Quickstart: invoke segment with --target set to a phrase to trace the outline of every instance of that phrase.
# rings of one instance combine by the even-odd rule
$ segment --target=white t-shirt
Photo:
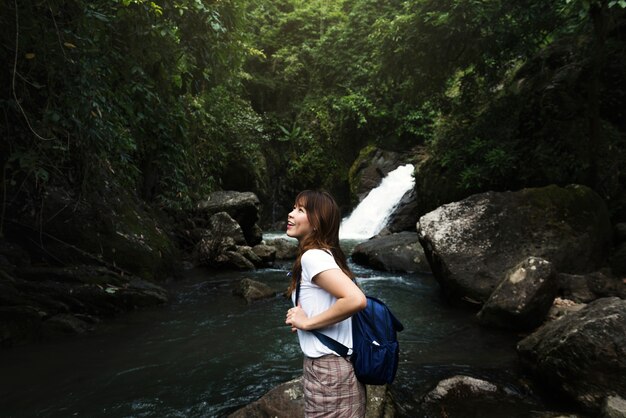
[[[334,296],[316,284],[311,280],[318,274],[327,270],[340,268],[331,253],[325,250],[317,249],[306,250],[302,256],[301,261],[302,270],[301,279],[301,287],[299,297],[299,302],[308,317],[314,316],[329,309],[337,300]],[[338,355],[326,346],[311,332],[299,330],[297,332],[301,348],[305,356],[315,358],[330,354]],[[320,332],[334,339],[349,348],[349,354],[351,354],[352,343],[352,324],[351,317],[327,327],[316,329]],[[292,294],[292,302],[295,302],[295,290]]]

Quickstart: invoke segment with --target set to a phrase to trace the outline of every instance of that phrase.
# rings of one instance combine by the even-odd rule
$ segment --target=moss
[[[141,209],[131,202],[127,201],[120,207],[116,208],[119,212],[112,219],[112,229],[100,236],[100,243],[102,247],[102,252],[105,258],[143,278],[154,280],[171,273],[171,266],[175,257],[176,251],[169,237],[165,232],[162,225],[156,221],[160,217],[149,211]]]
[[[376,151],[378,149],[375,144],[369,144],[360,150],[359,154],[351,166],[348,173],[349,186],[351,199],[355,204],[358,200],[357,196],[358,192],[357,189],[360,181],[359,174],[363,167]]]
[[[603,262],[611,240],[611,226],[607,206],[597,193],[588,187],[579,185],[570,185],[565,188],[552,185],[541,188],[531,189],[525,189],[521,192],[522,200],[519,211],[527,228],[535,229],[539,226],[550,229],[556,234],[563,236],[584,238],[588,249],[595,249],[591,257],[599,263]],[[540,210],[525,211],[523,206],[531,206]]]
[[[47,255],[61,264],[88,264],[97,259],[101,263],[119,268],[146,279],[153,280],[163,279],[173,272],[177,251],[167,232],[168,220],[157,211],[144,207],[142,203],[128,192],[120,188],[111,187],[100,192],[88,195],[79,200],[74,200],[67,195],[59,193],[48,195],[44,207],[44,212],[41,217],[48,220],[43,226],[45,237],[51,240],[43,244]],[[33,219],[25,219],[21,222],[25,224],[37,225]],[[38,233],[38,226],[28,233]],[[21,238],[20,243],[29,242]]]
[[[524,200],[533,206],[541,208],[546,215],[552,218],[552,214],[561,216],[565,216],[568,224],[575,228],[580,226],[589,224],[589,217],[593,216],[597,217],[595,224],[601,228],[608,219],[608,212],[605,203],[593,190],[586,186],[580,185],[570,185],[566,187],[560,187],[555,185],[552,185],[541,188],[524,189],[522,193]]]
[[[370,144],[361,149],[357,157],[350,168],[348,173],[350,184],[351,191],[353,191],[353,184],[356,184],[357,182],[355,178],[362,167],[363,163],[370,159],[377,149],[377,148],[374,144]]]

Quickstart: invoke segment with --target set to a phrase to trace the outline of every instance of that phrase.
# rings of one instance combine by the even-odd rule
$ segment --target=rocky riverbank
[[[573,185],[566,187],[551,186],[503,193],[489,192],[471,196],[461,201],[444,205],[422,216],[417,223],[417,234],[414,239],[419,241],[424,254],[445,295],[450,299],[475,305],[477,318],[484,326],[506,328],[520,333],[519,354],[521,364],[534,382],[534,390],[549,397],[557,395],[569,401],[573,409],[597,416],[624,416],[623,400],[626,396],[626,283],[623,250],[626,241],[623,224],[612,226],[603,200],[587,187]],[[391,241],[402,242],[409,237],[394,234],[374,238],[355,249],[354,260],[374,268],[393,270],[407,264],[398,262],[399,255],[379,254]],[[398,247],[406,260],[421,257],[420,251],[411,250],[411,241]],[[483,393],[491,397],[498,393],[495,389],[475,393],[478,398]],[[456,383],[470,391],[474,386],[461,379]]]
[[[49,188],[37,203],[26,198],[12,201],[7,207],[0,247],[0,347],[8,346],[86,332],[105,319],[133,309],[166,303],[169,296],[161,284],[175,273],[180,255],[164,216],[125,194],[110,190],[102,190],[98,196],[81,197],[62,189]]]
[[[380,270],[405,272],[431,270],[447,298],[473,306],[478,321],[486,327],[497,327],[517,332],[521,339],[517,347],[521,367],[529,377],[528,392],[562,400],[568,411],[580,411],[581,416],[626,417],[626,282],[622,252],[625,244],[624,225],[611,226],[605,204],[590,188],[574,185],[566,187],[551,186],[503,193],[488,192],[442,206],[422,216],[416,226],[417,232],[406,231],[391,233],[393,227],[354,248],[353,261]],[[416,401],[423,410],[437,416],[443,403],[450,413],[470,407],[471,402],[490,402],[496,405],[518,395],[476,376],[450,376]],[[266,397],[233,415],[245,413],[260,417],[268,411],[277,416],[289,416],[285,405],[289,404],[289,411],[299,408],[298,397],[285,401],[291,391],[279,387]],[[394,417],[396,409],[392,406],[367,416]],[[559,416],[546,412],[543,416]]]
[[[353,261],[383,270],[410,272],[431,270],[447,298],[474,305],[477,318],[484,326],[512,329],[520,335],[518,349],[520,363],[533,382],[529,390],[563,398],[571,402],[571,409],[610,416],[620,410],[626,391],[626,328],[626,292],[623,250],[626,240],[624,225],[611,226],[605,205],[593,191],[583,186],[549,187],[501,193],[484,193],[440,207],[420,217],[413,232],[391,225],[379,236],[358,245],[352,254]],[[49,197],[44,234],[33,227],[39,225],[25,214],[12,219],[5,238],[0,243],[0,343],[5,346],[88,331],[107,318],[132,309],[166,303],[168,296],[161,284],[171,278],[177,269],[193,266],[245,270],[268,266],[296,256],[296,243],[286,240],[264,241],[259,226],[259,201],[253,193],[217,192],[190,210],[169,211],[167,216],[121,202],[94,207],[60,194]],[[426,410],[442,403],[462,405],[470,392],[473,398],[503,399],[511,393],[476,376],[450,376],[417,401]],[[295,391],[278,388],[272,395],[246,408],[247,412],[271,410],[281,417],[282,405],[298,408],[299,397],[285,401],[287,394]],[[242,281],[235,291],[250,302],[276,295],[276,290],[265,288],[258,282]],[[373,416],[394,416],[393,396],[384,395],[384,405]],[[392,395],[392,387],[383,391]]]
[[[122,193],[107,193],[85,200],[61,190],[54,190],[46,194],[40,214],[11,206],[5,221],[5,235],[0,241],[0,348],[8,346],[87,332],[103,320],[130,310],[167,303],[169,295],[162,284],[175,278],[177,271],[194,266],[218,269],[249,269],[271,265],[277,257],[294,257],[294,243],[285,242],[270,246],[261,243],[262,233],[257,223],[259,216],[259,200],[253,193],[217,192],[209,196],[193,209],[163,212],[152,210]],[[241,283],[242,294],[254,301],[260,289],[251,289],[256,283]]]

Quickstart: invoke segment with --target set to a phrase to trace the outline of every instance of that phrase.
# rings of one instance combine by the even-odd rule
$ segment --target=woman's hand
[[[291,326],[291,331],[295,332],[299,329],[304,330],[305,324],[308,318],[306,314],[299,303],[298,306],[291,308],[287,311],[285,323]]]

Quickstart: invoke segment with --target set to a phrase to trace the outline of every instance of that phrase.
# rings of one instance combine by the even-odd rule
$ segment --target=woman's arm
[[[366,307],[367,303],[366,297],[356,284],[340,269],[334,268],[322,272],[316,275],[313,280],[316,284],[337,298],[337,301],[327,310],[319,314],[309,318],[300,306],[289,309],[287,315],[286,324],[291,325],[293,332],[297,329],[306,330],[321,328],[337,323],[347,318]]]

